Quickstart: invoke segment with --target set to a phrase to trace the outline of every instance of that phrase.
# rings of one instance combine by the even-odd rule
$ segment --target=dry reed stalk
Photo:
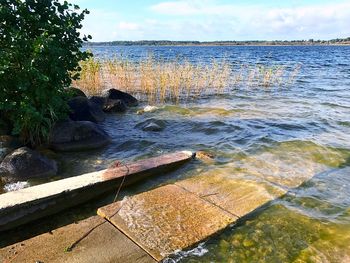
[[[300,65],[290,72],[283,66],[243,65],[237,68],[233,68],[225,59],[219,61],[214,59],[206,65],[192,63],[186,60],[181,62],[177,60],[165,61],[156,59],[151,55],[137,62],[131,61],[126,58],[122,57],[101,61],[93,58],[81,63],[82,70],[81,74],[81,78],[72,84],[80,88],[89,95],[97,95],[107,88],[116,87],[132,94],[143,100],[147,100],[149,104],[164,103],[169,101],[177,103],[181,100],[195,99],[204,95],[210,95],[223,94],[230,91],[235,87],[262,87],[266,88],[289,85],[294,81],[300,69]]]

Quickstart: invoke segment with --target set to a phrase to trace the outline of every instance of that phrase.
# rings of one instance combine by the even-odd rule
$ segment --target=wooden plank
[[[107,221],[98,216],[95,216],[79,222],[68,225],[21,242],[0,249],[0,262],[8,263],[27,262],[43,262],[62,263],[60,262],[93,263],[118,262],[122,263],[126,262],[145,263],[155,263],[155,260],[118,230]],[[70,250],[66,250],[74,244],[76,245]]]
[[[122,181],[125,175],[124,187],[149,176],[169,171],[188,161],[193,158],[194,154],[188,151],[182,151],[143,160],[109,169],[73,177],[44,184],[39,185],[0,195],[0,231],[8,230],[17,226],[60,211],[87,201],[107,191],[115,190]]]
[[[98,214],[108,220],[126,235],[151,255],[155,259],[159,261],[163,259],[177,250],[187,248],[211,236],[236,221],[237,217],[217,207],[176,185],[167,185],[162,187],[130,197],[99,209]]]

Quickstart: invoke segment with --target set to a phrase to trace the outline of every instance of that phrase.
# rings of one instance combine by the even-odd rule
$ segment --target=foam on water
[[[13,183],[5,184],[4,188],[5,192],[15,191],[21,189],[25,188],[30,186],[28,182],[26,181],[22,182],[24,181],[21,181]]]
[[[208,251],[205,247],[205,243],[203,242],[199,244],[195,248],[188,250],[183,251],[179,250],[174,252],[174,254],[170,257],[163,260],[164,263],[175,263],[179,262],[184,259],[191,256],[200,257],[204,256]]]

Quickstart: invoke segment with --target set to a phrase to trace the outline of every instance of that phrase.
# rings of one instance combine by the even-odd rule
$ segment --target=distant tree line
[[[294,40],[290,41],[284,40],[265,41],[261,40],[241,41],[181,41],[159,40],[152,40],[130,41],[122,41],[100,42],[89,42],[84,44],[87,46],[94,46],[98,45],[105,46],[205,46],[209,45],[220,46],[258,45],[320,45],[325,45],[346,44],[350,44],[350,37],[340,39],[340,38],[328,40],[316,40],[312,39],[306,40]]]

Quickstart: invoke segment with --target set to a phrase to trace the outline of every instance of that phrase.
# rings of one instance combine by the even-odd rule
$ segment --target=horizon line
[[[312,39],[314,38],[306,39],[302,39],[284,40],[280,39],[270,40],[261,40],[257,39],[247,40],[174,40],[164,39],[158,40],[152,39],[130,40],[121,40],[99,41],[89,41],[85,43],[101,43],[122,42],[189,42],[204,43],[225,42],[309,42],[330,41],[350,41],[350,36],[348,37],[337,38],[327,39]]]

